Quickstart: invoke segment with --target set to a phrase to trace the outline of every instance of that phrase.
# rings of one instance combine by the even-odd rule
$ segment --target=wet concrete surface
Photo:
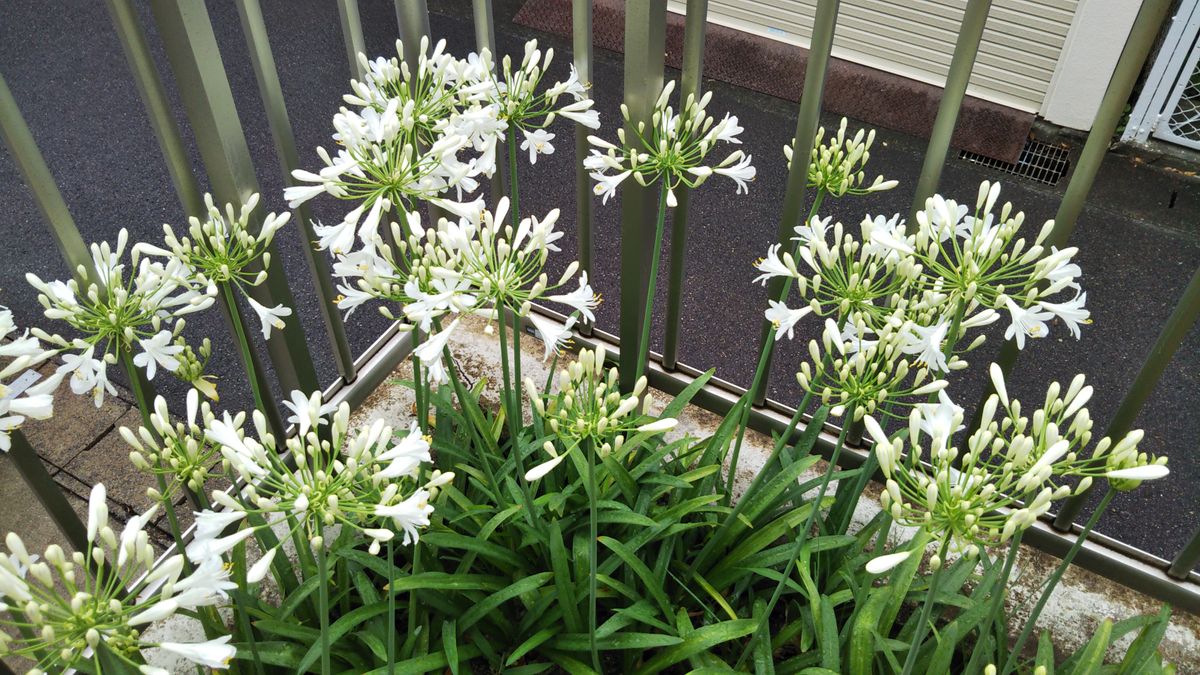
[[[6,5],[0,27],[0,67],[86,240],[114,239],[119,228],[128,227],[132,239],[159,240],[162,222],[185,222],[146,116],[103,4],[78,2],[53,13],[27,0]],[[1094,322],[1077,342],[1060,329],[1027,349],[1010,381],[1010,392],[1032,404],[1042,398],[1047,384],[1085,371],[1098,391],[1090,407],[1100,430],[1114,411],[1200,258],[1200,185],[1185,171],[1161,169],[1128,154],[1110,153],[1074,234]],[[749,195],[735,195],[731,182],[712,180],[694,195],[689,226],[680,360],[699,367],[717,367],[721,378],[746,383],[751,373],[765,291],[754,285],[752,263],[774,242],[787,175],[781,149],[794,133],[796,104],[708,79],[703,86],[715,92],[710,111],[735,113],[745,129],[743,150],[753,155],[759,172]],[[1200,416],[1200,331],[1192,330],[1137,422],[1148,431],[1144,449],[1171,455],[1172,477],[1119,498],[1099,529],[1162,556],[1172,555],[1200,522]],[[348,88],[349,75],[334,3],[266,0],[263,9],[302,161],[309,169],[318,166],[315,145],[329,145],[330,119]],[[51,245],[41,216],[8,151],[0,149],[0,193],[7,210],[0,222],[0,302],[12,307],[19,323],[52,329],[23,278],[27,270],[46,278],[66,278],[67,269]],[[269,210],[283,210],[282,179],[233,3],[207,3]],[[561,121],[553,129],[557,153],[521,170],[522,212],[539,215],[562,206],[563,251],[551,265],[560,269],[575,256],[573,130]],[[822,212],[854,225],[865,215],[907,210],[924,149],[924,140],[880,128],[869,171],[902,181],[893,193],[831,203]],[[1053,216],[1066,182],[1045,186],[959,161],[954,150],[943,175],[941,192],[967,202],[982,179],[1002,180],[1005,197],[1026,213],[1032,229]],[[282,258],[323,384],[336,377],[299,239],[291,229],[279,237]],[[595,206],[594,283],[606,300],[598,312],[600,327],[615,333],[618,319],[619,199]],[[212,371],[221,377],[222,406],[248,408],[250,399],[233,346],[216,311],[189,319],[189,335],[214,337]],[[519,55],[523,41],[534,36],[557,49],[556,75],[565,75],[571,45],[562,39],[511,24],[520,2],[495,0],[496,28],[500,51]],[[597,50],[594,83],[603,136],[614,138],[621,84],[621,55]],[[469,1],[440,0],[431,4],[433,34],[447,39],[451,51],[464,54],[475,47]],[[395,16],[391,1],[360,1],[367,49],[373,55],[394,54]],[[783,402],[799,400],[793,375],[816,326],[808,323],[777,355],[771,393]],[[975,368],[954,379],[954,396],[966,405],[978,399],[983,381],[977,377],[1000,344],[994,335],[974,357]],[[362,351],[388,323],[369,309],[360,309],[348,323],[355,353]],[[312,206],[317,218],[336,221],[346,209],[334,199],[317,199]],[[147,9],[141,17],[164,76],[166,61]],[[181,402],[184,388],[160,375],[155,382],[166,396]],[[185,142],[204,185],[194,141],[185,129]],[[185,120],[176,91],[166,78],[178,119]],[[666,264],[655,307],[665,308]],[[663,334],[663,311],[656,312],[655,341]]]

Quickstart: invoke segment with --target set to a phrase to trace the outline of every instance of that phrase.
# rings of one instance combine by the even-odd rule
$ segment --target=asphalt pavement
[[[0,9],[0,66],[86,241],[112,240],[123,226],[134,240],[159,240],[162,223],[185,224],[182,212],[104,4],[74,0],[53,10],[34,0],[14,0]],[[1013,395],[1040,402],[1048,383],[1085,372],[1098,391],[1090,407],[1100,430],[1114,411],[1185,284],[1200,263],[1200,187],[1186,169],[1158,167],[1141,155],[1124,152],[1108,156],[1073,236],[1094,322],[1077,342],[1060,327],[1028,347],[1008,385]],[[714,91],[710,111],[735,113],[745,129],[743,150],[753,155],[759,174],[748,195],[735,195],[732,183],[713,179],[693,196],[688,236],[681,360],[739,383],[750,379],[765,292],[751,283],[754,260],[774,241],[787,175],[781,150],[795,128],[795,104],[709,80],[703,86]],[[1171,456],[1172,477],[1118,498],[1099,529],[1164,557],[1177,550],[1200,522],[1200,331],[1192,330],[1137,422],[1147,431],[1144,449]],[[303,164],[317,167],[316,145],[329,145],[330,119],[348,88],[349,74],[334,2],[263,0],[263,9]],[[28,270],[48,279],[68,276],[32,197],[7,151],[0,147],[0,262],[0,302],[12,308],[20,324],[51,328],[23,277]],[[208,6],[268,209],[283,210],[282,179],[233,1],[209,0]],[[554,126],[556,153],[521,169],[522,212],[539,215],[561,206],[564,251],[551,265],[560,268],[575,256],[573,129],[561,121]],[[925,141],[880,128],[869,171],[902,182],[892,193],[830,203],[823,213],[854,225],[865,215],[907,210]],[[953,151],[943,173],[941,192],[964,201],[973,201],[980,180],[1001,180],[1004,193],[1035,228],[1053,215],[1067,181],[1049,187],[961,161]],[[279,236],[282,261],[323,383],[336,377],[299,238],[291,228]],[[600,327],[615,332],[618,315],[619,200],[595,205],[594,284],[606,299],[598,313]],[[222,404],[236,410],[251,405],[239,364],[216,311],[189,319],[189,335],[215,338],[211,370],[221,378]],[[597,51],[593,89],[606,137],[615,137],[621,91],[621,54]],[[520,55],[523,41],[534,36],[557,50],[556,75],[564,76],[571,48],[565,40],[513,25],[516,0],[495,0],[499,51]],[[470,3],[464,0],[434,0],[431,28],[457,54],[474,48]],[[391,0],[360,0],[365,38],[370,55],[394,55],[395,15]],[[799,400],[794,374],[815,328],[810,324],[778,353],[771,394],[784,402]],[[371,309],[359,309],[348,323],[354,352],[362,351],[388,323]],[[148,9],[141,14],[178,118],[185,119]],[[982,381],[966,375],[954,381],[955,399],[967,404],[978,399]],[[312,201],[317,218],[338,220],[345,207],[331,198]],[[995,335],[973,358],[977,375],[1000,344]],[[183,388],[161,376],[154,381],[168,398],[181,398]],[[197,175],[204,179],[194,142],[185,127],[185,138]],[[656,307],[665,308],[665,264]],[[658,311],[654,334],[661,337],[664,316]]]

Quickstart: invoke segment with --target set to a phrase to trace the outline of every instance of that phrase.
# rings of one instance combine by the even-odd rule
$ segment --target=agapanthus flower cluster
[[[875,139],[875,131],[858,130],[853,137],[846,139],[848,120],[842,117],[837,133],[829,138],[828,142],[823,143],[826,132],[824,127],[819,127],[810,156],[808,171],[808,186],[819,190],[830,196],[860,195],[889,190],[899,183],[894,180],[884,180],[882,176],[877,176],[870,185],[864,186],[866,176],[865,167],[870,157],[870,149]],[[784,146],[783,150],[789,170],[792,165],[795,142],[795,138],[790,145]]]
[[[545,128],[559,115],[598,129],[598,115],[573,69],[568,80],[541,88],[554,51],[540,52],[535,41],[528,42],[520,68],[513,70],[510,58],[503,59],[503,71],[497,79],[488,51],[460,60],[446,53],[443,40],[430,53],[427,39],[423,39],[419,63],[414,67],[396,58],[371,61],[360,55],[366,71],[362,81],[352,81],[352,92],[344,100],[359,110],[341,109],[334,118],[334,140],[341,146],[335,157],[321,147],[316,150],[326,166],[316,173],[299,169],[292,174],[301,183],[284,191],[292,208],[323,193],[357,203],[337,225],[315,227],[324,245],[336,254],[349,254],[356,236],[367,245],[388,221],[393,208],[408,213],[426,201],[453,208],[446,194],[453,189],[457,200],[478,188],[478,175],[492,176],[496,167],[496,145],[512,129],[520,129],[526,137],[521,149],[529,151],[531,161],[554,150]],[[570,101],[561,106],[564,95]]]
[[[159,562],[145,529],[156,513],[157,507],[130,519],[119,534],[109,524],[105,485],[99,484],[92,489],[88,509],[87,532],[88,550],[68,554],[57,543],[48,547],[42,556],[31,554],[17,535],[10,533],[6,539],[7,553],[0,553],[0,611],[7,616],[0,623],[22,628],[26,634],[15,639],[0,631],[0,655],[20,655],[37,663],[31,673],[65,673],[74,668],[96,668],[97,652],[101,645],[132,669],[151,675],[166,673],[161,669],[141,664],[140,649],[159,648],[199,665],[217,669],[227,668],[236,651],[228,635],[196,643],[146,641],[143,634],[150,625],[174,615],[224,603],[235,584],[229,580],[229,570],[216,560],[207,561],[186,573],[183,554],[175,554]]]
[[[405,215],[405,228],[394,222],[391,227],[393,246],[379,236],[352,253],[336,253],[333,274],[340,280],[337,304],[348,316],[361,305],[371,300],[381,300],[398,305],[402,316],[408,319],[407,328],[417,327],[428,332],[432,327],[433,321],[448,313],[470,312],[477,304],[464,282],[444,273],[434,275],[433,270],[453,270],[457,268],[457,256],[449,249],[439,244],[439,229],[422,229],[419,213],[412,212]],[[379,311],[391,320],[398,317],[386,303]],[[441,230],[449,225],[444,218],[439,224]]]
[[[632,139],[628,138],[624,128],[618,128],[618,145],[595,136],[589,136],[588,140],[595,147],[583,163],[596,183],[595,192],[605,204],[622,182],[631,177],[643,187],[660,183],[666,191],[666,205],[673,207],[678,204],[674,189],[682,185],[691,188],[697,187],[714,174],[726,176],[736,182],[738,194],[748,192],[748,182],[755,178],[756,170],[751,164],[751,156],[737,149],[715,165],[705,164],[705,160],[720,142],[740,144],[739,134],[743,131],[736,116],[726,115],[719,123],[705,111],[712,95],[710,91],[699,97],[690,94],[677,114],[669,103],[676,82],[671,81],[664,87],[655,104],[648,129],[644,122],[639,122]],[[627,123],[630,119],[629,109],[622,104],[622,113]]]
[[[1143,433],[1132,431],[1119,441],[1103,438],[1089,454],[1085,450],[1091,439],[1091,419],[1084,407],[1093,392],[1080,374],[1065,390],[1056,382],[1048,388],[1044,406],[1028,417],[1021,416],[1021,402],[1009,399],[1001,370],[993,363],[991,375],[996,392],[987,399],[980,428],[969,437],[962,451],[953,439],[962,428],[963,410],[944,397],[939,403],[915,406],[909,419],[907,438],[889,436],[872,417],[863,418],[886,483],[880,502],[898,523],[926,529],[935,539],[969,555],[977,555],[982,547],[1006,542],[1048,512],[1053,502],[1087,490],[1095,476],[1107,478],[1116,489],[1129,490],[1142,482],[1167,476],[1166,458],[1153,458],[1136,450]],[[885,571],[912,553],[906,552],[880,557],[868,568],[875,573]],[[1073,487],[1064,480],[1069,477],[1083,477]]]
[[[207,402],[200,403],[197,390],[191,388],[186,395],[186,417],[178,421],[172,420],[164,397],[158,396],[154,402],[154,410],[149,416],[152,428],[140,427],[136,430],[123,426],[119,428],[119,433],[131,449],[129,457],[133,465],[142,472],[153,475],[161,475],[169,479],[167,492],[162,496],[170,500],[176,496],[176,489],[182,486],[194,493],[202,492],[219,457],[217,448],[206,435],[205,428],[216,420],[215,415]]]
[[[256,533],[258,528],[285,523],[290,533],[298,534],[316,549],[323,547],[325,527],[338,525],[361,532],[371,539],[372,552],[401,532],[404,544],[415,543],[433,511],[431,491],[453,479],[453,474],[436,473],[424,478],[422,469],[431,461],[429,441],[414,424],[407,434],[394,438],[392,428],[380,420],[352,431],[349,426],[349,404],[343,403],[331,414],[318,392],[309,397],[295,393],[291,405],[298,431],[280,447],[259,410],[252,417],[257,439],[244,432],[245,413],[206,421],[206,436],[216,444],[231,474],[245,483],[240,492],[213,491],[212,500],[221,510],[206,510],[196,515],[196,532],[186,554],[195,562],[218,558]],[[266,576],[278,547],[265,551],[263,557],[251,567],[246,577],[253,584]],[[241,528],[231,534],[224,533],[237,524]],[[246,516],[255,515],[256,526]]]
[[[482,200],[463,212],[458,224],[445,223],[438,238],[439,243],[455,258],[456,267],[452,269],[441,264],[434,268],[433,276],[449,283],[465,284],[467,294],[477,302],[477,310],[499,319],[501,310],[510,310],[521,316],[530,316],[547,346],[547,357],[560,345],[579,316],[595,322],[594,309],[601,301],[588,283],[586,272],[580,274],[578,262],[572,261],[557,279],[551,279],[544,271],[550,252],[560,250],[555,243],[564,233],[555,230],[560,211],[555,208],[542,218],[528,217],[522,219],[514,226],[509,217],[509,200],[501,197],[494,211],[482,208]],[[532,313],[531,304],[538,301],[548,301],[566,306],[573,313],[564,327]]]
[[[614,452],[620,452],[627,438],[632,434],[645,433],[653,434],[668,431],[677,425],[676,418],[651,418],[652,397],[644,395],[648,381],[644,376],[637,381],[631,394],[623,395],[618,388],[618,368],[604,369],[606,355],[603,346],[592,350],[581,350],[576,361],[559,370],[557,381],[557,392],[545,396],[529,378],[523,383],[535,412],[545,423],[565,449],[561,450],[549,440],[542,446],[550,458],[526,472],[526,480],[534,481],[548,474],[572,451],[585,441],[602,457]]]
[[[415,67],[402,60],[404,45],[399,39],[395,43],[398,57],[369,59],[360,52],[358,60],[364,74],[362,80],[351,80],[351,92],[342,98],[348,105],[382,114],[394,105],[394,114],[402,131],[415,136],[419,144],[431,145],[442,136],[453,118],[486,101],[486,71],[489,65],[485,59],[474,55],[467,59],[459,59],[446,52],[446,40],[439,40],[430,51],[429,38],[423,36],[419,47],[418,62]],[[502,127],[492,133],[503,132]]]
[[[831,408],[831,414],[839,416],[852,409],[854,422],[876,413],[894,415],[893,408],[915,406],[923,398],[946,389],[947,382],[932,375],[929,369],[911,361],[904,352],[911,326],[901,318],[895,316],[868,337],[862,321],[849,323],[844,332],[833,319],[827,319],[821,337],[809,342],[810,361],[802,362],[797,377],[799,385]]]
[[[5,362],[0,371],[0,451],[8,452],[11,446],[10,434],[24,423],[26,419],[48,419],[53,413],[53,398],[50,392],[32,393],[28,391],[14,392],[7,382],[10,378],[44,361],[50,355],[42,347],[40,341],[26,330],[14,335],[19,330],[15,324],[11,311],[0,305],[0,358]]]
[[[829,224],[830,219],[814,216],[808,224],[796,227],[796,255],[782,251],[783,245],[777,244],[769,248],[766,256],[754,264],[761,274],[754,280],[764,285],[779,277],[796,280],[796,291],[806,304],[793,309],[784,302],[772,300],[764,316],[776,326],[776,340],[786,334],[791,339],[796,322],[811,313],[841,321],[854,316],[863,321],[868,332],[890,319],[906,302],[910,282],[918,270],[913,266],[882,256],[845,231],[841,223]]]
[[[444,52],[444,42],[439,42],[432,53],[427,53],[428,41],[422,41],[421,58],[415,73],[409,64],[394,59],[370,61],[363,81],[352,81],[353,92],[344,99],[359,110],[342,107],[333,119],[334,140],[340,147],[335,156],[319,146],[317,152],[325,166],[316,173],[298,168],[291,173],[299,183],[284,190],[292,208],[324,193],[356,204],[337,225],[316,228],[321,238],[338,239],[341,232],[361,233],[364,240],[372,239],[381,222],[386,223],[390,209],[414,210],[420,202],[437,198],[452,189],[472,191],[479,185],[473,177],[482,171],[473,161],[462,162],[457,155],[472,142],[460,124],[452,129],[449,121],[461,108],[481,99],[481,87],[469,85],[480,76],[468,74],[479,67],[452,57]]]
[[[33,393],[52,393],[69,374],[72,391],[76,394],[91,393],[98,408],[106,393],[116,394],[115,388],[108,380],[107,367],[138,350],[131,358],[134,365],[144,369],[148,379],[152,379],[160,367],[169,372],[178,371],[180,364],[178,356],[185,348],[176,341],[184,327],[182,316],[207,309],[213,304],[215,290],[195,281],[183,261],[173,257],[161,263],[143,256],[135,246],[127,262],[123,258],[128,240],[128,231],[121,229],[115,248],[105,242],[91,245],[92,270],[81,265],[76,272],[79,280],[45,282],[32,273],[27,274],[27,281],[37,290],[47,318],[64,321],[79,333],[81,337],[69,338],[35,329],[32,333],[58,352],[64,352],[61,365],[52,376],[31,388]]]
[[[164,248],[144,243],[137,244],[134,249],[147,254],[179,259],[190,272],[194,283],[201,286],[231,286],[242,293],[259,319],[264,340],[269,338],[272,329],[283,329],[283,318],[292,315],[292,309],[281,304],[268,308],[250,296],[247,289],[258,286],[266,280],[271,258],[269,249],[275,235],[290,220],[290,213],[268,213],[257,233],[251,232],[251,219],[261,197],[255,192],[236,212],[234,204],[226,204],[224,211],[215,205],[212,195],[206,193],[204,198],[207,209],[205,221],[193,216],[189,220],[190,226],[187,235],[177,236],[170,225],[164,224]]]
[[[499,77],[494,77],[489,54],[485,49],[478,57],[483,67],[473,72],[481,76],[486,86],[483,90],[487,102],[502,125],[501,130],[509,132],[511,139],[519,129],[523,137],[519,148],[528,153],[530,164],[535,164],[538,156],[552,154],[555,148],[551,143],[555,135],[546,131],[558,115],[591,129],[598,129],[600,125],[598,112],[593,109],[594,102],[587,96],[588,85],[580,81],[576,70],[572,64],[568,79],[543,88],[542,82],[553,60],[554,49],[540,50],[536,39],[526,43],[522,59],[518,67],[514,69],[511,57],[503,56]],[[500,138],[497,134],[491,134],[492,148],[483,152],[494,152],[494,142]],[[452,123],[460,127],[465,120],[460,119]],[[565,98],[567,103],[560,105],[560,99]]]
[[[915,284],[923,295],[919,300],[924,306],[948,308],[940,320],[951,324],[957,311],[964,320],[980,314],[1008,312],[1011,322],[1004,335],[1023,349],[1026,338],[1042,338],[1049,334],[1048,322],[1059,318],[1077,339],[1080,325],[1090,322],[1085,297],[1077,280],[1081,270],[1072,260],[1077,248],[1045,250],[1043,243],[1053,229],[1054,221],[1047,221],[1031,244],[1019,235],[1024,218],[1023,212],[1013,213],[1012,203],[1005,203],[998,213],[993,212],[1000,193],[999,183],[982,182],[974,210],[937,195],[927,201],[925,211],[918,212],[916,234],[908,235],[886,228],[873,228],[869,236],[874,244],[910,257],[923,269]],[[1064,290],[1074,294],[1070,299],[1057,299]]]
[[[547,358],[566,340],[579,316],[593,322],[599,299],[574,261],[554,280],[544,272],[550,252],[559,250],[555,243],[563,234],[554,229],[559,215],[556,209],[542,218],[525,217],[515,227],[509,223],[509,200],[502,197],[494,211],[485,208],[482,199],[453,206],[454,219],[440,218],[437,228],[422,229],[418,213],[406,214],[404,229],[393,223],[392,238],[399,242],[394,248],[379,237],[350,254],[337,255],[333,273],[341,280],[339,307],[349,312],[373,298],[397,305],[409,328],[418,328],[426,333],[438,330],[416,350],[416,357],[427,367],[426,376],[435,383],[448,379],[441,360],[444,348],[458,325],[457,315],[474,312],[495,319],[506,309],[530,318],[547,346]],[[565,326],[530,311],[532,302],[547,301],[567,306],[573,314]],[[380,310],[391,319],[397,316],[386,304]]]

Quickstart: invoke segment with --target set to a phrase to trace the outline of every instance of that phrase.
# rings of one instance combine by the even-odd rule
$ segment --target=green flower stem
[[[781,597],[787,582],[806,543],[815,521],[833,474],[837,469],[837,463],[844,445],[849,425],[843,425],[839,432],[834,448],[828,461],[828,465],[819,485],[816,497],[811,503],[812,507],[802,528],[797,532],[795,545],[782,574],[760,619],[760,625],[753,633],[760,633]],[[754,647],[753,640],[747,644],[734,669],[740,669]],[[856,405],[852,402],[846,412],[847,419],[853,419]]]
[[[520,403],[515,393],[511,377],[510,359],[507,336],[507,322],[504,316],[504,308],[497,308],[500,315],[498,320],[503,384],[502,398],[509,429],[512,453],[518,475],[516,481],[520,488],[527,516],[532,526],[540,529],[539,523],[535,517],[535,506],[525,476],[524,463],[519,434],[521,419]]]
[[[493,492],[493,500],[498,494],[498,485],[492,464],[490,453],[486,452],[486,445],[473,423],[469,425],[473,439],[482,451],[478,455],[482,461],[480,462],[489,482],[489,486]],[[462,382],[459,374],[453,364],[452,355],[447,346],[443,353],[443,357],[446,361],[449,375],[455,394],[464,410],[464,415],[469,394]]]
[[[419,599],[417,590],[413,589],[409,593],[407,613],[408,615],[408,634],[411,636],[419,634],[421,629]],[[412,564],[411,575],[415,576],[420,574],[422,570],[421,557],[421,547],[417,546],[412,546]],[[412,655],[405,653],[406,658]],[[389,592],[390,597],[395,595]]]
[[[390,538],[387,542],[388,582],[388,612],[387,645],[388,675],[394,675],[394,667],[396,656],[396,594],[393,587],[395,579],[394,571],[395,567],[393,552],[393,542]]]
[[[158,434],[154,431],[154,427],[150,420],[150,415],[153,407],[143,386],[140,373],[134,364],[130,351],[123,347],[118,347],[124,369],[129,380],[133,395],[142,417],[143,426],[157,438]],[[157,471],[155,475],[171,534],[179,547],[183,547],[183,540],[182,533],[163,471]],[[168,468],[159,459],[159,468],[164,470]],[[185,558],[185,569],[190,569],[190,565]]]
[[[224,300],[228,308],[246,372],[253,394],[256,406],[264,415],[268,415],[268,405],[273,405],[269,392],[264,391],[264,379],[254,366],[252,346],[248,337],[242,314],[231,286],[228,282],[219,285]]]
[[[427,402],[424,393],[426,384],[423,377],[419,359],[414,356],[411,359],[414,383],[415,410],[419,427],[423,432],[427,432],[428,416]],[[422,341],[421,330],[415,326],[412,330],[414,353],[420,346]]]
[[[235,593],[237,600],[235,604],[238,624],[244,640],[249,644],[254,671],[258,675],[263,675],[264,673],[257,643],[247,609],[250,601],[249,592],[248,594],[246,545],[244,541],[235,546],[232,564],[237,586]]]
[[[930,577],[925,600],[922,607],[901,675],[911,675],[922,643],[929,630],[933,607],[941,578],[946,567],[946,556],[950,540],[946,539],[939,548],[938,555],[939,565]],[[922,551],[915,552],[920,555]]]
[[[653,303],[657,286],[658,273],[660,262],[666,210],[666,202],[668,191],[666,184],[660,184],[654,243],[649,274],[646,282],[647,286],[643,317],[637,355],[637,364],[634,381],[639,380],[646,370],[648,364],[650,331],[653,312]]]
[[[1003,611],[1003,603],[1006,596],[1007,583],[1019,552],[1024,531],[1018,531],[1010,540],[1001,575],[992,591],[993,595],[989,610],[988,617],[983,625],[990,626],[998,626],[1002,639],[1007,641],[1007,624]],[[965,672],[979,672],[982,668],[982,659],[988,659],[989,655],[981,649],[976,649]]]
[[[730,458],[725,494],[723,498],[726,504],[730,503],[734,477],[749,419],[751,403],[765,384],[765,379],[776,339],[773,334],[768,334],[764,341],[750,388],[743,395],[741,403],[741,416],[738,426],[738,431]],[[809,222],[822,206],[826,190],[819,188],[816,194],[805,223]],[[784,303],[792,287],[793,279],[787,277],[777,300]],[[792,255],[797,256],[801,245],[798,241]]]
[[[520,219],[519,212],[519,182],[518,177],[516,125],[510,121],[506,133],[509,164],[510,208],[510,218],[514,231],[518,228]]]
[[[329,648],[330,644],[329,637],[329,616],[330,606],[328,584],[328,578],[318,584],[318,608],[320,627],[321,675],[330,675],[331,671]],[[316,550],[317,565],[317,574],[326,577],[326,556],[323,543]]]
[[[1026,621],[1021,633],[1010,651],[1004,666],[999,672],[1004,675],[1013,671],[1019,654],[1035,628],[1036,622],[1053,592],[1067,569],[1071,564],[1089,535],[1108,507],[1117,492],[1110,484],[1108,489],[1071,547],[1049,579],[1031,614]]]
[[[521,319],[517,312],[513,311],[511,316],[512,326],[512,356],[513,378],[513,409],[517,411],[516,423],[519,429],[523,425],[522,394],[523,389],[521,337]]]
[[[598,672],[602,672],[596,640],[596,632],[598,624],[597,609],[597,542],[598,536],[597,513],[597,486],[594,463],[593,445],[590,439],[581,439],[581,447],[588,470],[589,526],[588,552],[589,558],[589,644],[594,669]]]

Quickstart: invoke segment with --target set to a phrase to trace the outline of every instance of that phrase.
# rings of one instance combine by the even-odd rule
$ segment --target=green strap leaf
[[[703,652],[719,644],[744,637],[754,632],[758,624],[754,619],[743,619],[734,621],[727,621],[699,628],[684,637],[681,643],[665,649],[640,667],[636,673],[647,675],[660,672],[668,666],[678,663]]]
[[[459,622],[460,630],[464,631],[468,630],[495,608],[507,601],[520,595],[537,589],[549,581],[554,574],[550,572],[544,572],[526,577],[490,595],[478,603],[460,617]]]
[[[345,635],[362,623],[389,610],[388,602],[381,602],[373,605],[362,606],[350,611],[329,626],[329,644],[333,645]],[[321,656],[321,641],[317,640],[312,645],[301,660],[296,670],[304,672]]]

